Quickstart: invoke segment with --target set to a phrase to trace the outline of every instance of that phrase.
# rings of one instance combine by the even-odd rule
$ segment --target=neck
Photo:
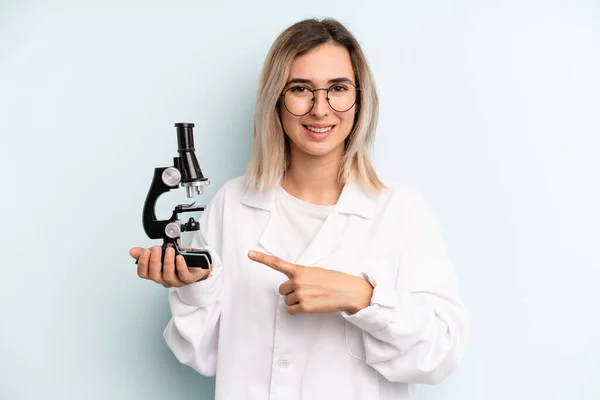
[[[332,205],[336,204],[342,190],[342,185],[339,185],[337,180],[344,150],[343,145],[327,154],[322,156],[313,156],[300,151],[291,143],[290,150],[290,165],[284,178],[281,183],[282,188],[295,197],[313,204],[320,205]]]

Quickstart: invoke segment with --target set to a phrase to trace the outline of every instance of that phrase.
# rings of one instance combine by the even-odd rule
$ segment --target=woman
[[[192,248],[207,244],[214,258],[212,270],[187,269],[181,255],[176,261],[169,249],[161,272],[159,246],[152,250],[135,248],[129,252],[138,260],[138,276],[168,286],[172,316],[163,336],[178,360],[206,376],[216,375],[216,399],[415,399],[417,383],[438,383],[448,376],[457,366],[464,353],[467,334],[467,314],[461,302],[453,267],[446,253],[435,218],[416,190],[402,184],[386,187],[377,177],[368,156],[375,132],[378,109],[376,90],[367,62],[355,38],[337,20],[308,20],[292,25],[277,38],[266,59],[258,90],[253,155],[246,175],[224,184],[201,217],[201,230],[192,243]]]

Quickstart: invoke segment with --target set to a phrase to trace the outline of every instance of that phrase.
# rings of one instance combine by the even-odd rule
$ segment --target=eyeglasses
[[[331,108],[337,112],[345,112],[351,109],[355,104],[357,100],[357,93],[360,89],[349,83],[345,82],[334,84],[328,88],[311,89],[305,85],[295,85],[287,89],[280,95],[283,99],[284,106],[290,113],[296,116],[302,116],[308,114],[314,106],[315,102],[315,92],[325,90],[327,100]]]

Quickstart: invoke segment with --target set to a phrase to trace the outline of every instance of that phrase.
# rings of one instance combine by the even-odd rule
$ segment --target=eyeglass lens
[[[284,99],[285,106],[290,113],[299,116],[307,114],[312,108],[314,104],[314,100],[315,92],[324,89],[315,89],[314,91],[305,85],[295,85],[285,90]],[[355,87],[347,82],[334,85],[327,89],[327,99],[332,109],[338,112],[344,112],[349,110],[356,102],[357,91]]]

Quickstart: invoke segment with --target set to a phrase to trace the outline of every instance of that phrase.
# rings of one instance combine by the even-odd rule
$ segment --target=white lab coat
[[[273,188],[260,195],[245,188],[242,176],[224,185],[208,205],[200,220],[201,230],[194,238],[192,247],[201,244],[199,233],[213,254],[214,268],[208,279],[182,288],[170,289],[169,296],[172,317],[164,332],[166,342],[178,360],[206,376],[216,376],[216,400],[335,400],[416,399],[416,383],[439,383],[456,368],[464,353],[467,339],[467,313],[461,301],[453,266],[445,250],[437,222],[417,190],[403,184],[394,185],[375,198],[369,197],[356,182],[345,185],[336,207],[308,247],[295,262],[301,265],[328,268],[363,277],[374,286],[371,305],[355,314],[338,313],[290,315],[278,288],[288,278],[281,273],[247,258],[248,251],[254,249],[282,257],[286,233],[278,231]]]

